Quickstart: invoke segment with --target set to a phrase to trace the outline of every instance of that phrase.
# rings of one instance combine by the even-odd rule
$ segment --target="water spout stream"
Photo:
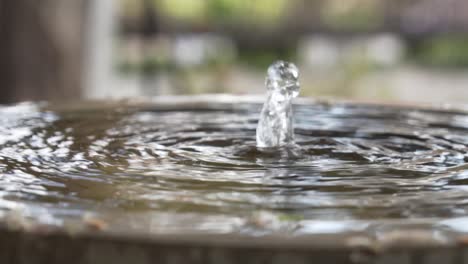
[[[268,69],[266,80],[267,94],[267,99],[263,107],[257,129],[256,134],[257,147],[265,148],[280,147],[294,144],[294,131],[293,122],[292,99],[299,94],[300,85],[298,81],[299,72],[296,66],[292,63],[281,61],[277,61],[271,65]]]

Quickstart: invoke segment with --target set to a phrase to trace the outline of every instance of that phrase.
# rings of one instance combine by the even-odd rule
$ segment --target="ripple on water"
[[[296,106],[296,149],[256,149],[255,144],[255,130],[261,105],[253,104],[228,105],[214,109],[183,109],[145,108],[51,111],[34,104],[22,104],[1,108],[0,141],[0,210],[6,211],[21,208],[30,216],[47,214],[60,223],[87,213],[95,214],[107,220],[111,226],[160,232],[177,231],[251,231],[259,228],[274,229],[286,222],[289,229],[299,232],[330,232],[330,228],[337,226],[336,232],[364,226],[372,222],[431,219],[452,224],[468,216],[468,184],[467,145],[468,115],[461,112],[422,110],[347,104],[312,104]],[[271,215],[280,225],[258,226],[256,213]]]

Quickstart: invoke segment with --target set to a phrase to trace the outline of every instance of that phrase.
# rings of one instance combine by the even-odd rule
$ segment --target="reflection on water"
[[[409,109],[365,105],[316,103],[295,106],[296,142],[301,148],[261,151],[256,148],[255,131],[261,106],[256,104],[229,104],[213,107],[169,108],[157,107],[125,108],[119,107],[96,110],[45,110],[34,103],[0,108],[0,209],[3,213],[20,208],[25,215],[36,220],[60,225],[89,213],[106,221],[110,228],[156,232],[264,232],[282,230],[299,233],[326,233],[365,229],[370,225],[386,221],[399,224],[411,221],[456,228],[468,214],[468,168],[466,164],[468,115],[461,112]]]

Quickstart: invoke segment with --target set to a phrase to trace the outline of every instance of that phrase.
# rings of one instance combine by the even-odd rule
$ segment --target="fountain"
[[[268,96],[262,109],[261,101],[243,97],[176,97],[114,103],[81,103],[77,105],[48,105],[29,103],[0,107],[0,219],[0,262],[34,263],[43,260],[53,264],[73,260],[79,263],[111,262],[116,263],[146,263],[157,260],[161,263],[233,263],[238,262],[297,263],[429,263],[433,259],[443,259],[442,263],[462,263],[468,228],[467,183],[468,113],[465,109],[413,106],[314,101],[297,98],[293,110],[291,101],[299,92],[297,67],[289,63],[278,62],[269,68],[267,80]],[[300,146],[300,155],[282,155],[283,149],[295,149]]]

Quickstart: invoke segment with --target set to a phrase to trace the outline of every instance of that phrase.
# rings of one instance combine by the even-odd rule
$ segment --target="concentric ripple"
[[[98,110],[85,109],[52,111],[33,104],[0,107],[1,122],[0,127],[0,211],[7,212],[20,208],[27,216],[44,221],[62,224],[67,220],[91,214],[106,220],[111,226],[160,232],[169,231],[244,231],[260,223],[301,223],[294,228],[300,232],[328,232],[327,225],[317,229],[316,223],[370,223],[383,220],[402,221],[461,219],[468,216],[468,113],[458,112],[350,104],[314,104],[295,106],[297,149],[256,149],[255,144],[255,131],[260,109],[258,104],[227,104],[216,107],[181,107],[177,109],[160,107],[110,107]],[[273,220],[263,221],[265,214]]]

